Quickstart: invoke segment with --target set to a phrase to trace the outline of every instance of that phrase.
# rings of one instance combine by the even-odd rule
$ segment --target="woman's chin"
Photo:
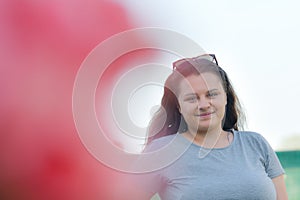
[[[206,132],[208,131],[216,128],[216,125],[212,123],[210,121],[206,123],[200,123],[198,126],[197,130],[199,130],[196,132]]]

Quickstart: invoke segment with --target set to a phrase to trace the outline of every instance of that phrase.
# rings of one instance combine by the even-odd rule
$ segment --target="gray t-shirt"
[[[233,199],[242,200],[276,200],[276,191],[273,183],[271,179],[285,173],[275,153],[267,141],[259,133],[250,132],[232,131],[234,135],[234,139],[230,145],[224,148],[218,148],[210,149],[209,153],[203,157],[199,157],[199,153],[200,147],[194,144],[190,145],[183,155],[170,165],[157,171],[138,176],[139,184],[143,190],[152,193],[158,193],[162,200],[235,200]],[[146,149],[147,153],[160,148],[171,142],[176,135],[171,135],[154,140]],[[183,143],[189,143],[189,141],[179,134],[180,139],[179,141]]]

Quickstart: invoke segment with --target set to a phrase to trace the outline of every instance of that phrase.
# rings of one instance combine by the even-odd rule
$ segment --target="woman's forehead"
[[[186,77],[180,81],[179,86],[180,91],[186,93],[186,92],[201,91],[207,91],[215,89],[219,89],[222,88],[222,83],[220,77],[213,73],[205,72],[206,73],[202,73],[199,75],[191,75],[187,77]]]

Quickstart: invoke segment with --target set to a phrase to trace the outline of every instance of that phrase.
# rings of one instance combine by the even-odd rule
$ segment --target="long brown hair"
[[[177,97],[178,95],[178,86],[181,80],[191,75],[199,75],[205,72],[210,72],[216,74],[220,79],[227,96],[227,102],[225,114],[223,121],[223,130],[235,129],[236,130],[242,129],[245,118],[244,114],[241,108],[241,105],[227,74],[218,64],[214,55],[210,54],[205,56],[207,57],[200,56],[192,58],[184,58],[173,63],[173,73],[166,79],[164,87],[164,93],[161,101],[161,105],[159,109],[155,114],[150,122],[148,129],[147,145],[153,140],[165,136],[185,132],[187,129],[187,125],[179,111],[179,105]],[[212,59],[206,59],[208,57]]]

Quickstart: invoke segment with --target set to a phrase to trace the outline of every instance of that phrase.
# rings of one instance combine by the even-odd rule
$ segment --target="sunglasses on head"
[[[191,63],[196,62],[196,64],[198,60],[200,60],[204,59],[214,62],[217,66],[218,64],[218,62],[216,58],[215,54],[204,54],[196,57],[190,58],[185,58],[178,60],[173,63],[173,70],[175,70],[179,67],[184,63],[189,62]]]

